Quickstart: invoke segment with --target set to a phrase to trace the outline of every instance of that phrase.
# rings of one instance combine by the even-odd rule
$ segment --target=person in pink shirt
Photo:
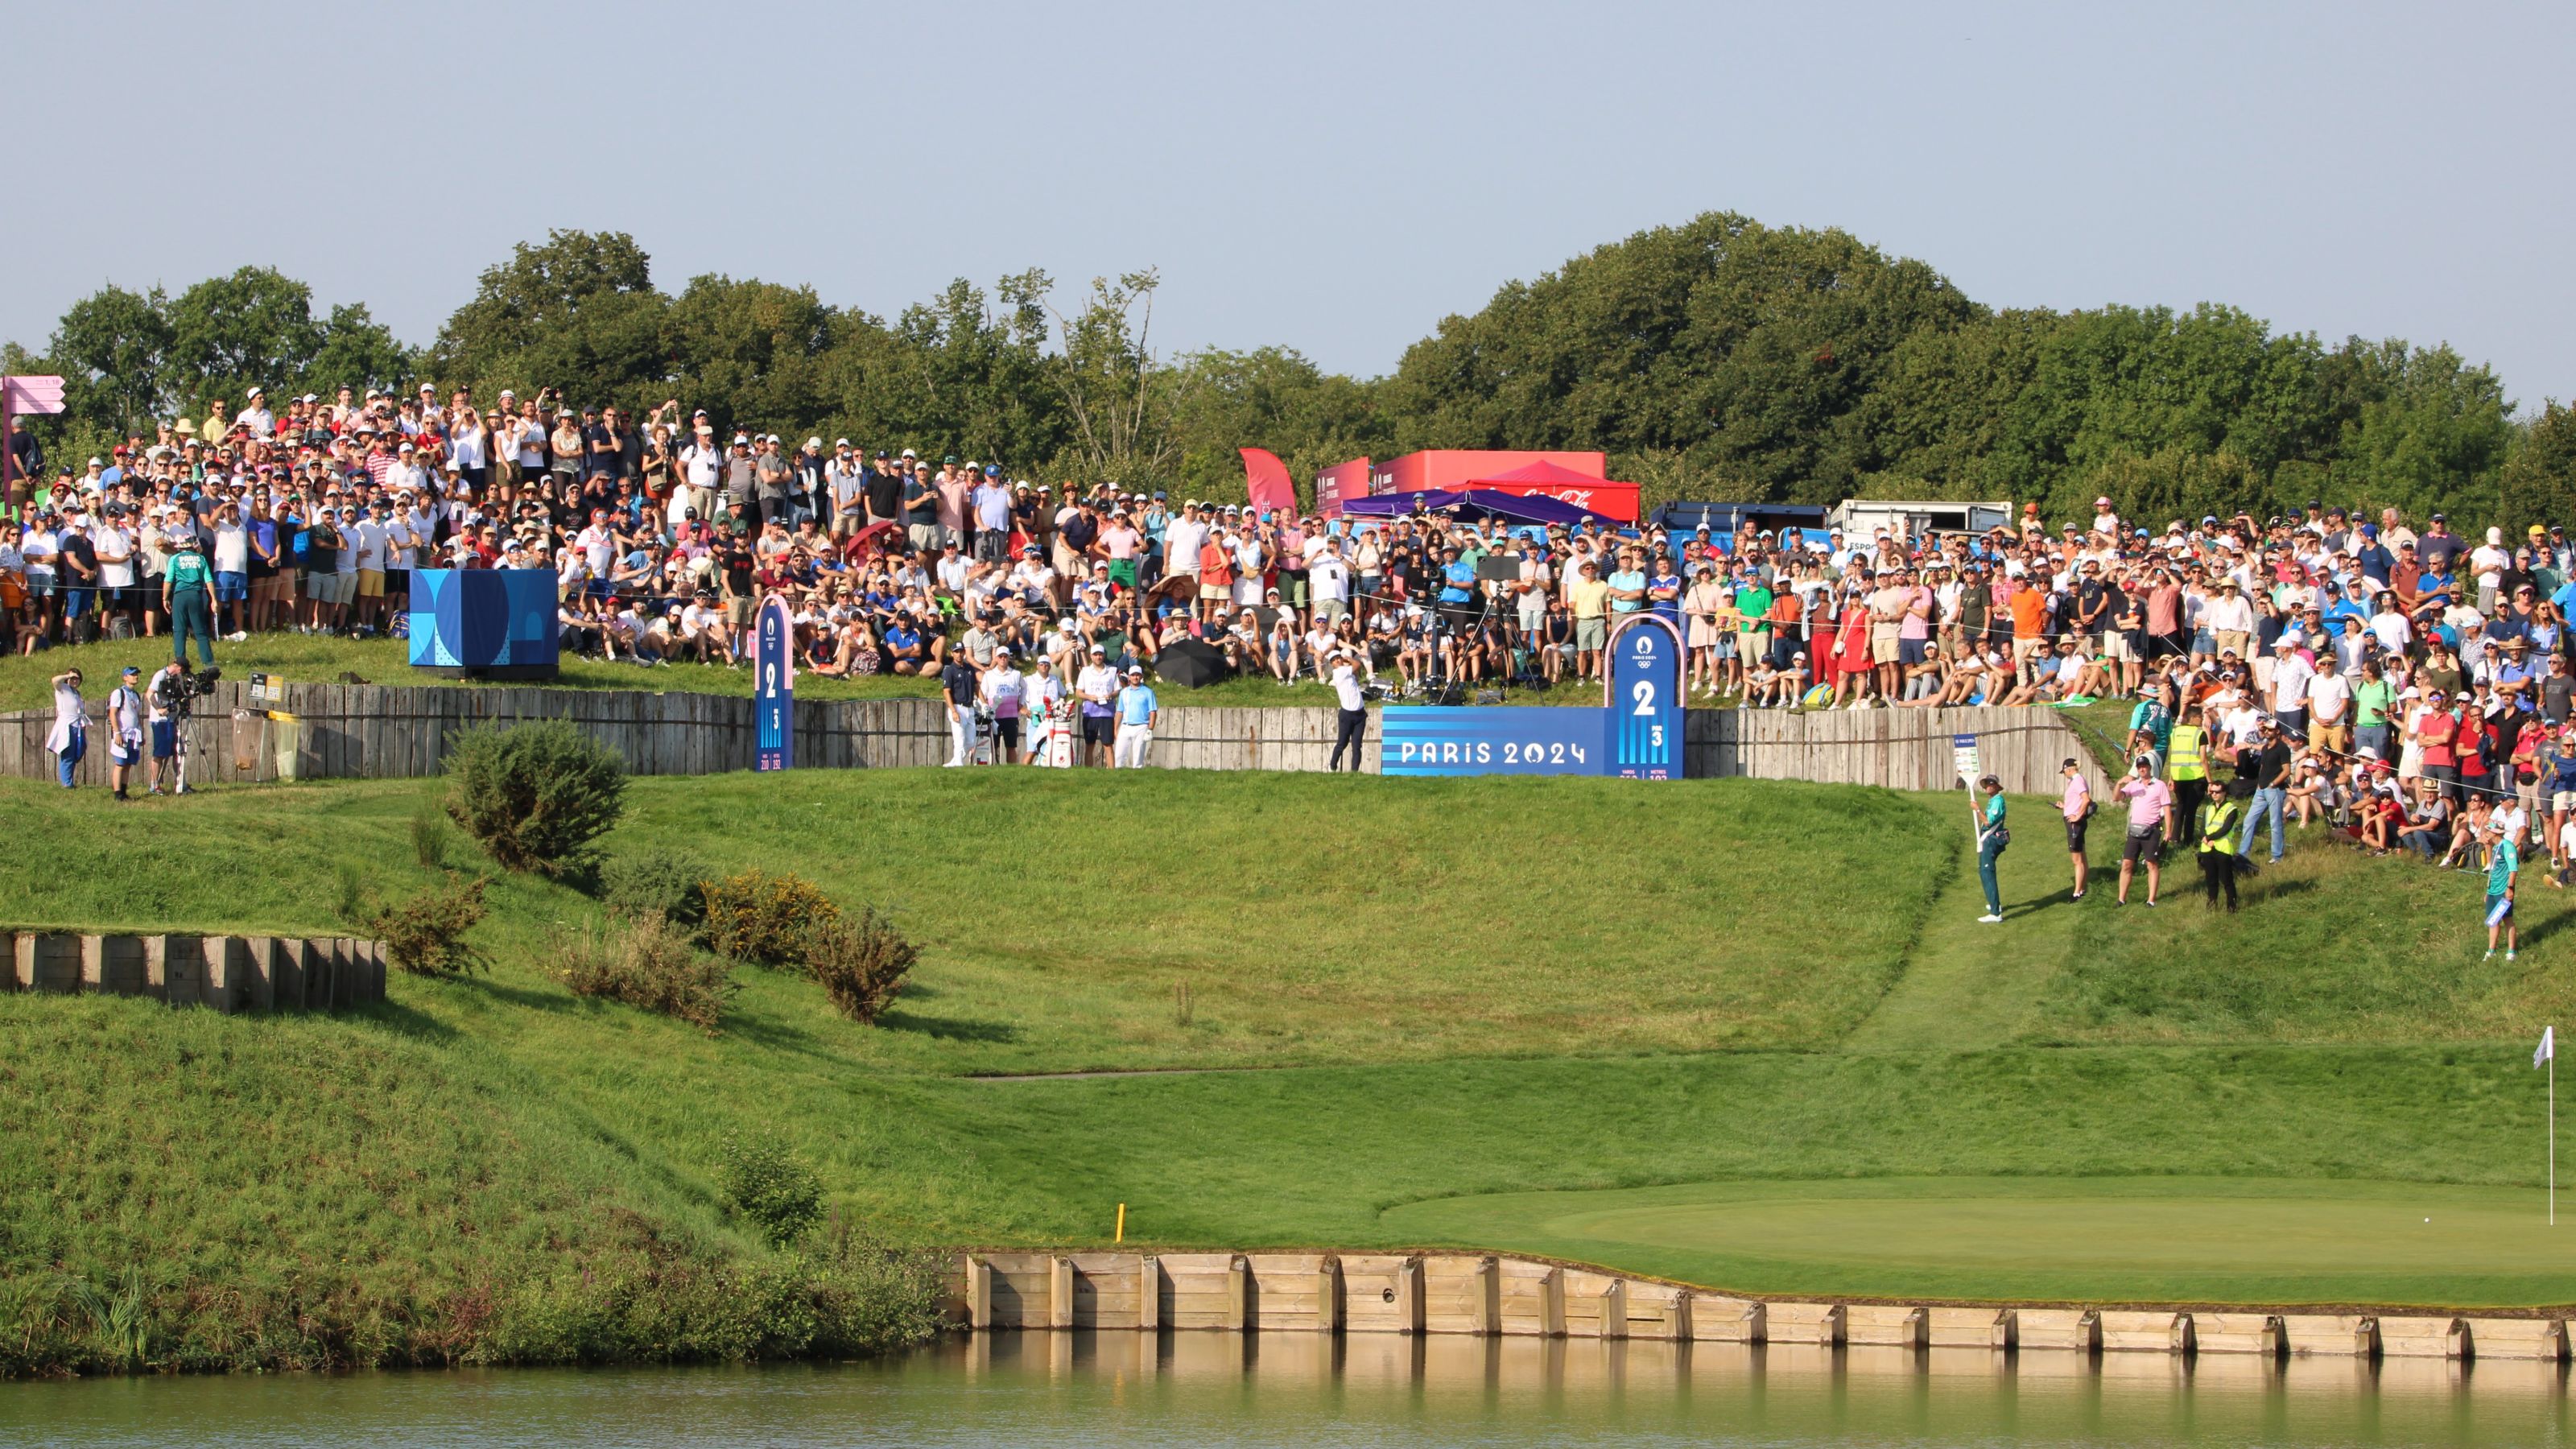
[[[2064,819],[2073,877],[2072,901],[2081,901],[2086,893],[2089,870],[2086,840],[2087,826],[2095,808],[2090,789],[2077,760],[2070,757],[2063,762],[2064,784],[2061,799],[2061,813]]]
[[[2173,839],[2175,828],[2174,798],[2169,784],[2157,777],[2153,756],[2141,756],[2135,761],[2131,775],[2118,786],[2116,792],[2129,810],[2116,903],[2125,906],[2135,866],[2143,858],[2148,875],[2146,906],[2158,905],[2161,855],[2164,845]]]

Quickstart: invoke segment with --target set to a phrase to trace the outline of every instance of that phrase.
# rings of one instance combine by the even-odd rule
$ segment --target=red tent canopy
[[[1472,487],[1521,485],[1538,487],[1595,486],[1604,481],[1601,477],[1591,476],[1544,460],[1540,460],[1510,470],[1473,479],[1466,485]]]
[[[1639,492],[1637,484],[1603,480],[1542,459],[1510,470],[1469,480],[1464,486],[1472,488],[1491,488],[1522,496],[1544,496],[1568,502],[1629,524],[1639,521]]]

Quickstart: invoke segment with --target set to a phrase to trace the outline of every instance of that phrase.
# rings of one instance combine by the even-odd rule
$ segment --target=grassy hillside
[[[394,981],[387,1005],[337,1019],[234,1020],[129,1001],[0,997],[0,1082],[35,1110],[35,1130],[0,1135],[0,1200],[53,1208],[0,1215],[0,1338],[24,1361],[109,1362],[70,1295],[144,1264],[157,1361],[227,1363],[635,1356],[641,1343],[715,1354],[749,1328],[714,1311],[756,1278],[789,1295],[851,1267],[772,1256],[722,1216],[711,1172],[728,1134],[774,1131],[817,1165],[843,1218],[910,1243],[1104,1240],[1123,1201],[1132,1241],[1200,1245],[1390,1245],[1482,1231],[1419,1206],[1490,1193],[1780,1180],[2242,1178],[2516,1185],[2538,1181],[2539,1106],[2523,1037],[2569,1002],[2553,953],[2564,897],[2531,890],[2522,963],[2479,963],[2475,880],[2310,849],[2255,882],[2241,916],[2063,900],[2064,859],[2035,825],[2006,859],[2007,924],[1977,927],[1950,801],[1757,782],[1395,781],[1287,776],[916,771],[638,782],[614,844],[806,872],[846,903],[884,906],[926,946],[917,986],[877,1030],[842,1022],[809,983],[751,968],[719,1035],[567,993],[548,973],[546,932],[596,909],[573,891],[512,877],[495,883],[486,978]],[[383,893],[424,883],[407,835],[430,783],[263,787],[113,808],[99,793],[0,783],[22,858],[0,881],[0,922],[320,931],[334,925],[344,862]],[[2016,1280],[2033,1293],[2168,1283],[2124,1270],[2053,1276],[2043,1263]],[[2293,1274],[2308,1297],[2367,1296],[2389,1283],[2362,1265]],[[1189,1073],[986,1082],[967,1074],[1187,1066]],[[1646,1266],[1728,1261],[1616,1244],[1589,1255]],[[2576,1282],[2540,1276],[2516,1292],[2576,1299]],[[2435,1266],[2412,1281],[2496,1296]]]

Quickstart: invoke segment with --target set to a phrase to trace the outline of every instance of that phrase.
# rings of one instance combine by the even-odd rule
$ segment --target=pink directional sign
[[[0,412],[12,414],[50,415],[64,411],[64,383],[60,376],[11,376],[0,380]]]

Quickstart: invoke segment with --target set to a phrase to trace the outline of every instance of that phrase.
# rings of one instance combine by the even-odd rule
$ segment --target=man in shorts
[[[2067,845],[2071,860],[2073,887],[2070,900],[2081,901],[2086,893],[2089,867],[2086,836],[2093,809],[2089,786],[2076,758],[2065,759],[2061,768],[2064,781],[2061,798],[2061,811],[2066,827]]]
[[[1076,693],[1080,701],[1080,738],[1086,763],[1095,766],[1109,765],[1114,759],[1115,739],[1114,701],[1121,687],[1120,678],[1107,660],[1104,647],[1095,643],[1088,650],[1088,661],[1076,680]]]
[[[1606,647],[1608,585],[1598,577],[1598,562],[1586,557],[1577,564],[1576,578],[1567,585],[1567,602],[1573,614],[1573,641],[1577,675],[1581,680],[1602,678],[1602,657]]]

